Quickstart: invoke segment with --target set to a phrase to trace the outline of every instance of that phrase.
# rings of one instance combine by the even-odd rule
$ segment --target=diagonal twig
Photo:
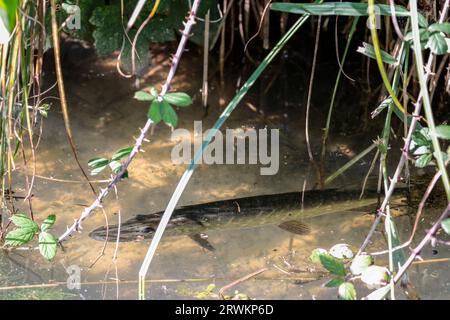
[[[123,163],[119,172],[114,177],[107,187],[100,190],[100,192],[94,202],[89,206],[84,209],[79,218],[75,220],[73,224],[62,234],[60,236],[58,240],[60,243],[64,241],[73,234],[80,231],[82,228],[82,222],[92,214],[95,209],[102,207],[102,203],[104,199],[113,189],[122,178],[123,175],[135,157],[141,149],[147,133],[153,123],[152,119],[148,119],[143,128],[140,130],[140,134],[137,139],[129,156]],[[162,96],[170,89],[170,85],[178,67],[181,56],[182,55],[193,25],[195,24],[195,17],[200,1],[201,0],[196,0],[189,15],[187,22],[184,23],[184,27],[179,45],[175,55],[173,56],[170,71],[159,95]]]

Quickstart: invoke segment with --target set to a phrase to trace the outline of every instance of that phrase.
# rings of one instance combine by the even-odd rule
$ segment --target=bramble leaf
[[[325,255],[320,255],[320,261],[323,267],[333,274],[340,276],[345,276],[346,272],[345,267],[342,261],[339,260],[328,254],[323,254]]]
[[[44,232],[50,229],[54,224],[56,220],[56,215],[52,214],[47,217],[41,225],[41,231],[45,231]]]
[[[51,234],[47,232],[41,232],[39,235],[39,250],[42,256],[48,260],[52,260],[55,257],[57,249],[57,239]]]
[[[175,92],[171,93],[168,93],[162,98],[170,104],[173,105],[180,107],[186,107],[192,104],[192,100],[190,96],[188,94],[181,92]]]
[[[178,118],[176,113],[172,106],[170,104],[163,100],[162,102],[161,109],[161,115],[164,122],[174,128],[177,126]]]
[[[10,219],[14,225],[15,225],[20,228],[31,229],[37,231],[39,228],[37,224],[27,216],[24,214],[19,213],[10,217]]]
[[[326,287],[331,288],[340,286],[344,281],[345,280],[341,277],[337,277],[337,278],[332,279],[326,283],[325,282],[324,287]]]
[[[338,293],[340,299],[347,300],[356,300],[356,291],[353,284],[349,282],[344,282],[339,286]]]
[[[5,244],[11,246],[19,246],[27,243],[32,240],[37,231],[37,229],[27,228],[16,228],[8,233],[6,236],[5,241],[6,239]]]
[[[156,97],[147,92],[141,90],[135,93],[134,98],[140,101],[153,101],[155,98]]]
[[[161,110],[161,102],[155,99],[151,104],[151,105],[147,113],[148,118],[150,118],[155,124],[159,123],[162,119]]]
[[[114,154],[111,159],[113,161],[117,161],[129,156],[129,155],[133,149],[133,147],[126,147],[121,149]]]

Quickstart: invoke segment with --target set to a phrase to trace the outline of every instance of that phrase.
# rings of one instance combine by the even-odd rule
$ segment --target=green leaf
[[[270,10],[286,12],[297,14],[326,15],[351,16],[368,16],[368,3],[340,2],[327,2],[320,4],[298,3],[284,3],[278,2],[271,5]],[[391,16],[391,10],[389,5],[381,4],[376,4],[374,7],[377,14],[384,16]],[[395,8],[395,13],[397,17],[406,17],[410,16],[410,12],[405,7],[396,5]],[[427,27],[427,20],[423,15],[419,15],[419,25],[423,27]]]
[[[358,52],[369,57],[373,59],[376,59],[375,51],[374,47],[370,44],[363,42],[363,47],[358,47],[357,52]],[[393,65],[396,65],[398,62],[394,57],[385,51],[381,49],[381,54],[383,62]]]
[[[448,22],[444,22],[446,23],[435,23],[431,25],[428,29],[431,32],[441,32],[449,34],[450,32],[450,23]]]
[[[432,159],[432,155],[431,153],[427,153],[422,155],[415,161],[415,166],[419,168],[423,168],[423,167],[427,166]]]
[[[433,53],[437,55],[441,55],[446,53],[448,49],[448,46],[444,36],[438,32],[433,32],[435,33],[431,33],[427,43],[426,48],[430,48],[430,49]]]
[[[361,275],[361,281],[365,283],[369,286],[373,286],[384,285],[388,283],[390,278],[389,273],[387,268],[374,265],[372,265],[363,270],[363,271]]]
[[[39,227],[36,223],[27,216],[24,214],[19,214],[16,214],[10,217],[10,219],[13,223],[15,225],[20,228],[30,229],[36,231],[34,232],[38,231]]]
[[[447,140],[450,140],[450,125],[440,125],[436,127],[436,133],[438,137],[439,138]]]
[[[24,214],[16,214],[12,216],[11,215],[10,219],[18,228],[9,232],[6,236],[6,244],[12,246],[17,246],[22,245],[32,240],[34,236],[39,229],[39,226],[32,220]]]
[[[444,231],[448,234],[450,235],[450,218],[448,218],[446,219],[441,222],[441,226]]]
[[[27,243],[32,240],[37,231],[37,229],[29,228],[16,228],[16,229],[9,232],[6,236],[5,241],[6,239],[5,244],[11,246],[19,246]]]
[[[430,34],[430,33],[427,29],[421,28],[419,30],[419,37],[421,42],[425,42],[428,41]],[[404,40],[405,41],[409,42],[413,41],[413,35],[412,30],[405,35]]]
[[[19,2],[18,0],[0,0],[0,44],[6,43],[9,38],[10,34],[13,30],[15,26],[16,22],[16,13]]]
[[[168,93],[162,98],[170,104],[173,105],[180,107],[186,107],[192,104],[192,100],[190,96],[188,94],[181,92],[176,92],[172,93]]]
[[[320,261],[320,256],[326,254],[328,254],[327,250],[326,250],[322,248],[317,248],[313,250],[309,258],[313,263],[319,263]]]
[[[330,255],[338,259],[352,259],[353,257],[353,253],[349,245],[345,244],[335,244],[329,251]]]
[[[423,155],[429,153],[431,153],[430,146],[416,146],[418,147],[414,148],[413,154],[417,156]]]
[[[346,272],[345,267],[342,261],[339,260],[328,254],[323,254],[325,255],[320,255],[320,261],[323,267],[333,274],[340,276],[345,276]]]
[[[177,126],[178,118],[176,113],[172,106],[169,104],[164,100],[163,99],[161,106],[161,115],[164,122],[174,128]]]
[[[155,98],[158,97],[158,91],[153,87],[151,87],[150,90],[150,94],[154,96]]]
[[[133,147],[125,147],[127,148],[123,148],[118,151],[112,156],[112,160],[115,161],[117,161],[129,156],[129,155],[133,149]]]
[[[367,254],[360,254],[354,258],[350,267],[350,271],[351,271],[353,275],[359,275],[368,267],[373,264],[374,261],[372,256],[371,256]]]
[[[77,7],[78,6],[67,3],[62,3],[61,6],[64,11],[69,15],[74,14],[77,12]]]
[[[146,39],[146,41],[151,42],[166,42],[176,40],[175,32],[173,28],[170,24],[167,18],[166,18],[156,16],[150,20],[150,21],[142,31],[142,37]],[[173,2],[171,5],[175,5]],[[183,17],[182,15],[181,19],[182,21]]]
[[[96,8],[104,5],[104,1],[100,0],[79,0],[73,1],[65,1],[74,4],[76,3],[80,8],[79,12],[80,24],[80,29],[68,29],[66,26],[63,31],[67,33],[72,37],[86,41],[93,42],[92,34],[95,28],[89,21],[95,9]],[[61,14],[61,23],[69,17],[69,15],[62,11],[57,12]]]
[[[217,5],[217,0],[202,0],[198,12],[197,17],[204,18],[208,10],[210,13],[210,21],[216,21],[221,18],[221,14],[220,9]],[[193,25],[191,32],[193,36],[189,38],[189,41],[193,42],[199,46],[203,46],[205,38],[205,23],[200,22]],[[218,34],[220,27],[221,29],[220,23],[210,23],[209,28],[209,42],[210,46],[214,47],[215,41],[219,39],[214,37]],[[184,10],[189,10],[189,7]]]
[[[94,168],[96,169],[91,170],[91,175],[93,176],[98,174],[104,170],[108,165],[105,165],[105,166]]]
[[[91,171],[91,175],[97,175],[107,167],[110,161],[111,160],[109,160],[105,158],[95,158],[88,161],[88,166],[92,168]]]
[[[135,93],[134,98],[140,101],[153,101],[155,98],[156,97],[147,92],[143,91],[139,91]]]
[[[356,291],[353,284],[349,282],[345,282],[340,285],[338,291],[339,298],[345,300],[356,300]]]
[[[116,161],[112,161],[109,165],[111,169],[114,174],[118,174],[122,167],[122,164],[120,162]],[[126,170],[122,176],[122,178],[128,178],[128,171]]]
[[[50,109],[50,105],[45,103],[44,103],[40,105],[37,109],[41,115],[45,118],[47,118],[48,114],[48,112]]]
[[[56,215],[52,214],[47,217],[41,225],[41,231],[45,231],[44,232],[50,229],[54,224],[56,220]]]
[[[216,285],[214,284],[209,284],[205,290],[201,292],[199,292],[196,296],[196,298],[201,299],[205,299],[211,296],[212,291],[215,289]]]
[[[382,101],[379,105],[371,114],[372,119],[376,117],[378,115],[386,108],[392,105],[393,102],[392,97],[389,96],[389,97]]]
[[[338,277],[338,278],[331,279],[331,280],[324,284],[324,288],[325,287],[331,288],[340,286],[343,282],[344,284],[344,279],[342,277]]]
[[[366,297],[367,300],[381,300],[387,295],[390,290],[391,286],[390,285],[386,285],[386,286],[380,288],[374,291],[367,296]]]
[[[39,250],[42,256],[48,260],[52,260],[55,257],[57,249],[57,240],[52,234],[45,232],[41,232],[39,235]]]
[[[432,148],[432,144],[431,139],[428,132],[428,128],[425,127],[418,131],[413,132],[412,141],[410,145],[410,151],[412,151],[414,155],[422,155],[426,153],[431,153]]]
[[[94,158],[88,161],[88,166],[95,169],[96,168],[104,167],[108,165],[109,161],[108,159],[104,158]]]
[[[160,102],[156,99],[152,102],[147,114],[148,118],[150,118],[155,124],[159,123],[162,119],[161,110],[161,102]]]
[[[121,167],[121,163],[117,161],[113,161],[109,163],[109,165],[113,173],[116,174],[120,171]]]
[[[121,60],[121,67],[128,73],[135,75],[139,77],[145,74],[148,70],[150,66],[151,62],[151,52],[149,49],[149,41],[141,34],[137,39],[136,44],[134,48],[135,66],[134,64],[135,69],[133,74],[133,47],[131,41],[125,41],[122,53]],[[136,31],[132,29],[128,34],[129,39],[134,39],[136,35]]]
[[[122,25],[121,12],[120,7],[116,5],[107,5],[103,6],[99,6],[95,8],[89,21],[96,28],[92,35],[94,39],[94,44],[98,54],[103,56],[112,53],[121,47],[124,34]]]

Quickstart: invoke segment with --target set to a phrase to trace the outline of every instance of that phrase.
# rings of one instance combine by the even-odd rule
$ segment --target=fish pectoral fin
[[[212,252],[216,250],[214,246],[208,241],[208,237],[206,234],[196,233],[194,234],[189,235],[189,236],[191,239],[203,248],[209,251],[213,251]]]
[[[300,235],[304,235],[309,234],[311,230],[310,227],[306,224],[297,220],[291,220],[283,222],[277,226],[283,230],[296,234]]]

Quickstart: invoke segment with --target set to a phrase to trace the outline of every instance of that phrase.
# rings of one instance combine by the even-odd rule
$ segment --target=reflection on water
[[[156,299],[188,299],[205,290],[213,282],[217,289],[255,271],[268,267],[267,271],[232,288],[226,293],[231,295],[237,290],[257,299],[320,299],[335,298],[337,290],[321,287],[328,280],[321,270],[307,259],[315,247],[329,248],[338,242],[352,244],[355,250],[366,234],[373,218],[362,211],[337,212],[308,219],[312,232],[304,236],[295,236],[274,226],[268,226],[239,230],[215,230],[207,235],[217,250],[213,253],[204,250],[186,236],[164,237],[150,270],[147,296]],[[0,259],[0,298],[98,299],[107,298],[133,299],[137,297],[137,274],[150,241],[122,243],[116,248],[114,243],[103,244],[88,237],[88,232],[106,223],[105,217],[100,210],[85,222],[83,232],[66,242],[52,263],[46,262],[36,250],[4,252]],[[91,157],[108,155],[132,143],[139,127],[144,123],[147,106],[133,99],[132,83],[116,76],[112,59],[99,59],[85,65],[78,65],[76,70],[67,70],[65,74],[73,129],[81,161],[85,164]],[[314,187],[316,177],[308,161],[301,119],[294,114],[288,119],[274,107],[274,119],[282,119],[269,124],[244,105],[225,123],[228,128],[282,126],[289,143],[281,143],[280,150],[281,157],[279,174],[272,176],[260,176],[258,165],[202,165],[197,169],[179,204],[192,204],[237,197],[302,190],[305,179],[307,189]],[[83,181],[74,163],[66,137],[57,102],[45,123],[36,166],[38,176],[34,184],[33,211],[38,221],[53,213],[58,216],[53,233],[60,234],[94,198]],[[186,166],[173,164],[170,160],[171,149],[176,142],[170,141],[170,129],[160,124],[144,148],[146,152],[139,155],[130,168],[130,178],[120,183],[117,200],[112,195],[105,203],[105,211],[109,223],[116,224],[119,217],[124,221],[138,214],[150,213],[163,210]],[[412,282],[416,285],[422,298],[449,298],[449,277],[446,263],[414,265],[411,274]],[[365,140],[345,138],[330,143],[331,157],[327,165],[327,172],[333,172],[355,154],[370,144],[370,137]],[[201,86],[197,79],[202,79],[197,68],[187,70],[192,64],[199,63],[192,55],[189,61],[184,60],[173,87],[196,97]],[[180,120],[179,127],[193,131],[193,120],[200,120],[204,113],[197,99],[192,107],[178,110]],[[371,161],[366,159],[336,181],[336,185],[359,185]],[[411,226],[410,216],[402,216],[397,219],[402,240],[408,239]],[[449,248],[438,248],[437,253],[427,249],[422,254],[423,259],[450,256]],[[24,194],[24,167],[15,172],[16,194]],[[203,124],[204,128],[211,127],[221,110],[211,107]],[[147,83],[158,87],[162,83],[166,70],[147,77]],[[319,149],[321,127],[315,127],[312,133],[313,149]],[[377,234],[371,249],[385,249],[385,241],[382,234]],[[68,283],[79,277],[81,288],[68,289]],[[29,210],[26,203],[17,201],[16,208],[25,211]],[[218,100],[218,93],[212,89],[210,104]],[[426,221],[431,221],[438,212],[427,212]],[[256,96],[259,100],[258,92],[251,92],[248,103]],[[69,275],[66,271],[69,267],[77,271]],[[95,179],[109,179],[105,173]],[[51,177],[72,182],[51,181]],[[368,292],[364,288],[360,288],[360,296]],[[381,257],[378,264],[387,263]],[[162,63],[168,62],[154,55]],[[8,290],[13,286],[21,289]]]

